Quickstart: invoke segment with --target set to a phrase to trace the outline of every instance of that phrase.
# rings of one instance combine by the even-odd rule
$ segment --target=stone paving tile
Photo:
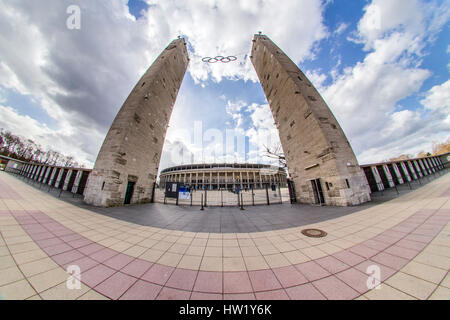
[[[171,276],[165,285],[172,288],[185,290],[188,291],[192,291],[195,282],[197,277],[198,271],[189,270],[185,269],[175,269]]]
[[[401,257],[409,260],[415,257],[419,252],[418,250],[410,249],[394,245],[390,247],[383,252],[385,252],[395,256]]]
[[[281,289],[282,287],[280,283],[275,275],[272,270],[262,270],[258,271],[252,271],[248,272],[249,277],[251,281],[254,292],[263,291],[272,291],[277,289]]]
[[[97,291],[102,294],[111,299],[117,299],[134,284],[138,280],[135,278],[120,272],[118,272],[113,275],[102,282],[94,288]]]
[[[134,260],[134,258],[130,256],[121,253],[117,255],[116,255],[109,259],[103,262],[103,264],[113,269],[118,270],[122,269],[124,267]]]
[[[295,286],[303,284],[308,282],[308,279],[293,266],[288,266],[286,267],[276,268],[272,270],[283,287],[286,288]]]
[[[152,300],[156,299],[156,298],[163,287],[146,281],[139,280],[133,284],[120,298],[120,300]]]
[[[246,266],[243,258],[241,257],[234,257],[230,258],[228,257],[224,257],[223,260],[223,270],[224,272],[235,271],[246,271]]]
[[[74,261],[85,257],[82,253],[77,250],[72,250],[64,253],[59,254],[52,257],[52,260],[56,262],[58,264],[62,266]]]
[[[264,258],[269,266],[272,268],[282,267],[291,265],[291,263],[281,254],[275,254],[271,255],[268,255],[264,256]]]
[[[93,260],[88,257],[84,257],[73,261],[72,261],[69,263],[64,264],[63,267],[66,268],[70,265],[75,265],[79,267],[82,275],[84,272],[89,270],[98,265],[100,264],[97,261]]]
[[[249,293],[254,292],[247,272],[224,272],[223,277],[224,293]]]
[[[223,293],[223,288],[222,273],[218,272],[209,272],[199,271],[193,290],[197,292],[210,293]]]
[[[90,258],[93,259],[98,262],[102,263],[117,255],[118,253],[115,251],[108,248],[104,248],[94,253],[89,255]]]
[[[329,277],[325,278],[311,282],[327,299],[332,300],[344,300],[353,299],[359,296],[359,293],[353,289],[348,285],[334,276]]]
[[[415,261],[432,266],[446,270],[450,270],[450,258],[438,255],[437,255],[424,251],[414,258]]]
[[[317,263],[313,261],[309,262],[304,263],[294,266],[310,281],[312,281],[326,277],[332,274],[323,268]]]
[[[291,299],[294,300],[326,300],[325,296],[320,293],[320,291],[315,288],[312,284],[308,283],[309,284],[304,284],[299,286],[288,288],[287,287],[286,292]]]
[[[91,290],[89,291],[80,297],[76,299],[78,300],[110,300],[110,299],[104,296],[93,290]]]
[[[348,249],[350,250],[350,251],[367,259],[372,257],[379,253],[379,251],[368,247],[362,244],[359,244]]]
[[[47,257],[42,259],[27,263],[20,265],[20,268],[24,275],[28,277],[48,271],[57,268],[58,266],[52,259]]]
[[[220,273],[223,269],[223,259],[220,257],[203,257],[200,267],[200,270],[203,271],[220,271]]]
[[[347,265],[350,266],[354,266],[366,260],[362,257],[347,250],[344,250],[333,254],[333,257],[341,261]]]
[[[78,249],[78,251],[86,255],[89,255],[99,251],[105,248],[102,246],[96,243],[92,243],[92,244],[87,245]]]
[[[280,289],[280,290],[267,291],[263,292],[256,292],[255,295],[257,300],[288,300],[290,299],[288,295],[285,290]]]
[[[70,251],[73,249],[71,246],[65,243],[62,243],[43,248],[42,249],[50,256],[58,255],[59,254]]]
[[[349,268],[350,267],[346,264],[337,259],[332,256],[328,256],[323,258],[321,258],[314,261],[319,264],[321,267],[325,269],[332,274],[342,271]]]
[[[191,292],[181,290],[164,287],[160,292],[157,298],[157,300],[188,300],[190,297]]]
[[[407,264],[408,260],[406,259],[383,252],[382,252],[377,255],[371,258],[372,261],[382,264],[391,268],[397,270],[401,269],[403,266]]]
[[[405,293],[390,286],[386,284],[381,284],[380,286],[367,292],[367,293],[363,295],[370,300],[417,300],[417,299]]]
[[[404,273],[402,272],[398,272],[386,281],[386,284],[419,299],[426,299],[433,292],[437,285],[429,282]]]
[[[64,282],[56,286],[46,290],[40,293],[40,297],[44,300],[74,300],[82,296],[91,289],[87,286],[81,283],[79,289],[68,289],[66,282]]]
[[[391,276],[397,272],[397,270],[391,268],[381,264],[375,262],[371,260],[367,260],[357,265],[354,268],[368,275],[369,275],[368,270],[369,267],[377,266],[380,270],[380,281],[383,282]]]
[[[221,294],[206,293],[196,292],[192,292],[190,299],[193,300],[223,300],[223,295]]]
[[[291,251],[282,253],[285,258],[292,264],[299,264],[310,260],[311,259],[299,251],[297,250],[294,251]]]
[[[445,287],[438,287],[429,299],[432,300],[450,300],[450,289]]]
[[[106,279],[113,275],[116,271],[110,268],[100,264],[83,273],[82,271],[81,277],[81,281],[86,284],[90,287],[93,288],[102,282]]]
[[[121,272],[132,276],[138,278],[139,278],[147,271],[152,267],[153,263],[151,263],[147,261],[139,259],[136,259],[121,269]]]
[[[140,256],[138,257],[140,258],[150,262],[157,262],[159,259],[164,253],[164,252],[159,250],[153,249],[149,249],[146,251]]]
[[[16,266],[8,268],[4,269],[0,272],[0,287],[9,284],[20,280],[24,278],[23,274],[20,271]]]
[[[443,280],[442,279],[441,285],[446,287],[449,288],[450,288],[450,273],[447,273],[447,274]]]
[[[447,273],[445,270],[420,263],[412,261],[400,270],[400,271],[424,280],[437,284],[441,283]]]
[[[369,278],[369,275],[358,270],[354,268],[351,268],[336,274],[335,276],[352,288],[362,294],[368,291],[369,289],[367,285],[367,282]]]
[[[141,279],[157,284],[161,285],[165,285],[167,281],[168,280],[175,269],[175,268],[169,266],[165,266],[158,264],[154,264],[141,278]]]
[[[0,270],[2,270],[10,268],[16,266],[16,264],[14,260],[10,255],[6,256],[0,257]]]
[[[3,299],[10,300],[21,300],[29,298],[32,296],[36,295],[36,292],[31,286],[27,280],[24,279],[19,281],[5,285],[0,287],[0,295],[1,295]]]
[[[27,278],[31,284],[37,291],[39,293],[59,284],[66,281],[69,275],[64,270],[60,268],[56,268],[42,273],[40,273],[31,277]]]
[[[422,242],[420,242],[414,241],[403,239],[396,243],[397,246],[404,248],[416,250],[421,250],[427,246],[427,244]]]
[[[224,300],[256,300],[256,298],[254,294],[252,293],[246,293],[242,294],[224,294],[223,297]]]

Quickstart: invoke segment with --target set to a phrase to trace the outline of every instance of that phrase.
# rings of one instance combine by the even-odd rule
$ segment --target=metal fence
[[[84,191],[87,187],[84,185],[77,185],[73,186],[73,189],[76,189],[76,192],[72,192],[72,190],[64,190],[64,182],[57,184],[57,176],[55,175],[52,180],[49,176],[47,180],[44,176],[41,180],[41,178],[34,175],[27,175],[20,171],[20,169],[8,168],[6,172],[13,174],[19,179],[40,190],[45,191],[49,193],[55,193],[59,199],[63,195],[67,196],[71,196],[72,198],[79,197],[83,198]]]
[[[406,179],[403,183],[399,183],[392,179],[386,177],[383,181],[375,183],[367,183],[368,187],[372,190],[379,190],[372,192],[372,196],[376,196],[379,195],[383,196],[387,193],[393,194],[400,195],[402,191],[408,190],[412,190],[419,187],[425,183],[429,182],[447,173],[450,168],[446,164],[431,167],[427,170],[423,172],[421,171],[422,176],[417,172],[415,172],[416,177],[410,177],[411,180]]]
[[[241,207],[259,205],[266,205],[286,203],[290,203],[289,191],[287,187],[282,187],[275,185],[272,187],[268,187],[261,189],[232,190],[228,189],[216,190],[211,190],[193,189],[191,190],[189,199],[173,198],[167,197],[164,189],[158,188],[155,191],[155,202],[169,204],[188,206],[197,206],[206,207],[211,206],[218,207],[237,206]]]

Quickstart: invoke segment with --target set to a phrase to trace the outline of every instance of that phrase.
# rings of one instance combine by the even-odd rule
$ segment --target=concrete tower
[[[295,190],[298,201],[305,203],[324,203],[328,205],[344,206],[360,204],[370,200],[370,192],[364,175],[358,164],[352,149],[343,131],[330,110],[316,89],[292,60],[265,35],[255,35],[252,48],[251,59],[256,71],[268,101],[278,129],[281,142],[285,154],[289,172],[295,182]]]
[[[92,173],[90,174],[85,193],[85,203],[103,207],[118,206],[129,203],[142,203],[151,201],[154,183],[156,179],[162,150],[169,121],[176,98],[189,62],[185,39],[176,39],[159,56],[136,85],[117,115],[107,135],[99,153]]]

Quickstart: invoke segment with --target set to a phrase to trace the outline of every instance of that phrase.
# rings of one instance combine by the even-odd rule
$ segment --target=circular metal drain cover
[[[308,237],[319,238],[324,237],[328,234],[326,232],[318,229],[305,229],[301,231],[302,234]]]

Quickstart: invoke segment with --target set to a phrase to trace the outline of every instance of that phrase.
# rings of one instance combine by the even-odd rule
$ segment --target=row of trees
[[[449,152],[450,152],[450,139],[449,137],[446,141],[439,143],[434,142],[432,147],[432,151],[430,152],[421,151],[415,156],[411,154],[403,154],[394,158],[391,158],[390,161],[405,160],[411,159],[416,157],[420,157],[433,156],[443,154]]]
[[[0,129],[0,154],[6,156],[24,161],[30,161],[48,165],[52,165],[68,167],[80,167],[79,163],[75,161],[73,157],[64,155],[57,151],[53,150],[44,150],[42,146],[30,139],[25,139],[6,130]]]

